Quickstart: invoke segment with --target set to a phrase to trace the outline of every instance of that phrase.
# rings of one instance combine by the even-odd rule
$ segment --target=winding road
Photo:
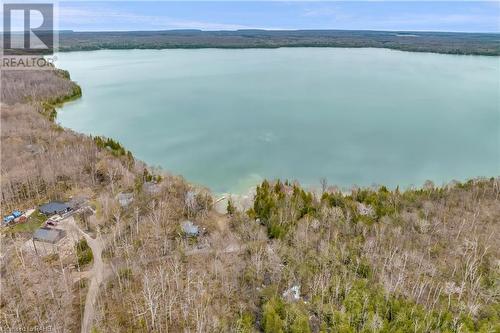
[[[78,227],[78,226],[75,222],[73,217],[69,217],[68,222],[71,226],[77,229],[85,238],[93,254],[93,265],[91,270],[89,271],[90,283],[86,297],[84,312],[81,325],[81,332],[86,333],[90,332],[92,327],[92,323],[95,313],[95,305],[100,285],[104,281],[106,268],[102,260],[102,252],[104,247],[102,239],[98,236],[95,239],[91,237]]]

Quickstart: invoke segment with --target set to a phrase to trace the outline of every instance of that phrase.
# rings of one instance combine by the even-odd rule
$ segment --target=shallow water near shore
[[[437,184],[481,176],[498,176],[500,169],[500,57],[462,56],[404,52],[381,49],[282,48],[234,50],[207,49],[189,50],[109,50],[58,54],[57,66],[67,70],[83,90],[83,97],[58,109],[58,120],[62,125],[83,133],[108,136],[118,140],[138,158],[219,192],[241,193],[264,178],[297,179],[304,185],[318,186],[321,178],[345,188],[355,185],[368,186],[374,184],[405,187],[431,180]]]

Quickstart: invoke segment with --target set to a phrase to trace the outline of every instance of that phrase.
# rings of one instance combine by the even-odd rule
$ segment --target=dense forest
[[[156,197],[154,211],[144,214],[137,229],[132,211],[121,213],[122,233],[107,249],[110,257],[124,264],[103,291],[99,300],[100,315],[95,325],[102,331],[117,331],[116,323],[133,331],[174,331],[221,332],[497,332],[500,328],[498,293],[499,282],[497,235],[500,212],[498,179],[452,184],[444,189],[429,185],[424,189],[389,191],[383,187],[376,189],[358,189],[347,195],[327,188],[321,195],[306,191],[297,184],[265,181],[258,187],[253,208],[247,211],[232,210],[229,216],[215,216],[203,205],[192,211],[190,217],[206,228],[207,234],[188,239],[179,232],[177,221],[188,218],[183,192],[166,192]],[[193,255],[192,249],[199,245],[210,250]]]
[[[32,233],[23,229],[3,228],[0,234],[2,238],[0,320],[1,329],[49,326],[55,332],[198,332],[500,332],[500,256],[498,244],[500,225],[500,178],[478,179],[436,187],[430,181],[420,188],[390,190],[383,186],[360,188],[344,193],[322,181],[322,189],[306,190],[294,181],[264,181],[256,188],[252,205],[244,208],[236,196],[226,199],[227,211],[215,210],[216,200],[209,191],[162,171],[148,168],[114,139],[81,135],[60,127],[53,107],[82,93],[63,71],[2,71],[2,213],[14,209],[24,210],[52,199],[64,200],[83,195],[94,212],[75,215],[74,221],[86,234],[57,253],[41,255],[25,250]],[[93,281],[91,268],[99,260],[104,268],[97,287],[95,304],[86,302]],[[200,231],[189,234],[183,226],[188,220]],[[125,204],[119,201],[124,192],[133,199]],[[97,242],[102,245],[102,252],[93,252]]]
[[[367,47],[384,48],[417,52],[428,52],[452,54],[500,55],[500,35],[483,33],[406,32],[327,30],[270,31],[260,30],[216,31],[187,30],[174,30],[170,31],[106,32],[79,32],[63,31],[59,33],[60,43],[59,47],[60,51],[71,51],[109,49],[158,49],[181,48],[267,48],[290,47],[350,47],[354,48]]]

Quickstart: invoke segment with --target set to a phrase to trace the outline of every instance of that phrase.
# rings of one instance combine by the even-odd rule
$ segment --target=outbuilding
[[[33,240],[48,243],[54,244],[56,243],[66,235],[65,230],[50,228],[43,227],[36,230],[33,236]]]

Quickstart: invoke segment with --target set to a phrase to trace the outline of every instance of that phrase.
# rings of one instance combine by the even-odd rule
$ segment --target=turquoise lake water
[[[208,49],[188,50],[109,50],[58,54],[57,66],[70,71],[72,78],[83,88],[83,98],[65,105],[58,113],[58,122],[79,132],[116,138],[144,162],[183,176],[190,181],[208,186],[215,192],[242,192],[264,178],[298,180],[306,186],[318,186],[321,178],[345,188],[355,185],[385,184],[391,186],[421,185],[428,179],[438,184],[480,176],[496,176],[500,174],[500,57],[464,56],[404,52],[381,49],[304,48],[233,50]]]

